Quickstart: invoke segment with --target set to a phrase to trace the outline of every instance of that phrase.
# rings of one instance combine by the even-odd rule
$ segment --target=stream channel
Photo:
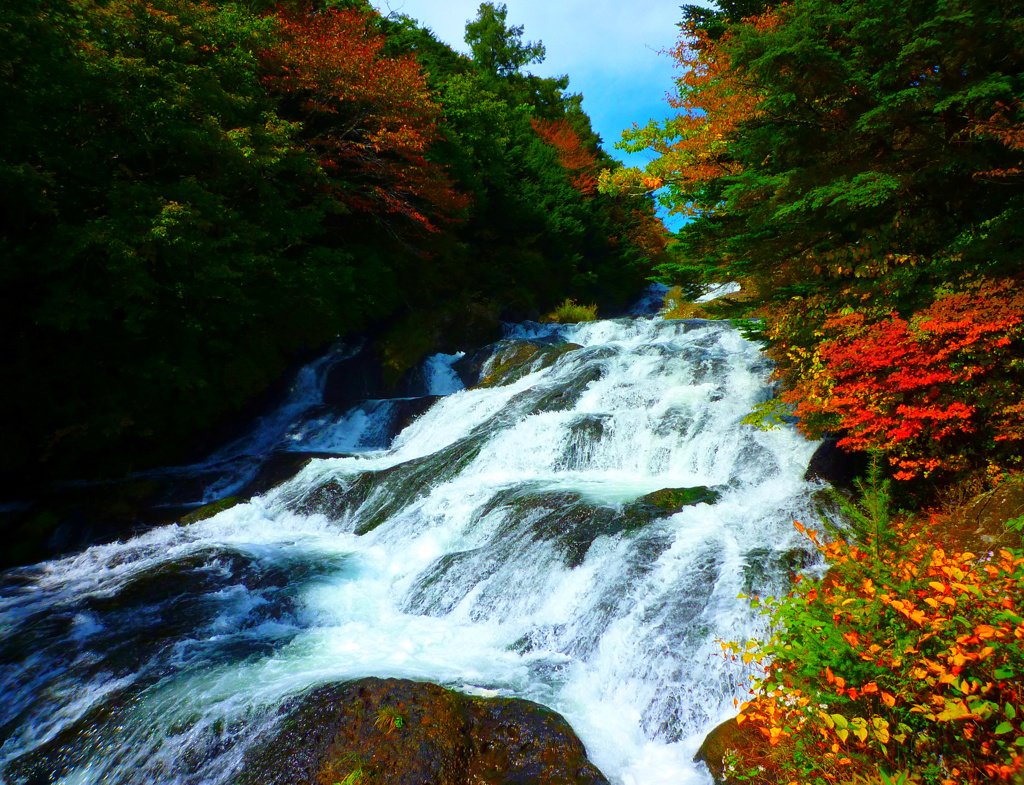
[[[815,446],[788,426],[765,433],[740,422],[753,406],[769,397],[769,361],[729,323],[638,316],[572,325],[510,324],[503,341],[471,356],[434,356],[421,368],[418,398],[366,401],[334,410],[319,400],[330,369],[349,357],[340,349],[302,370],[287,400],[247,435],[199,465],[172,470],[202,489],[196,504],[238,492],[273,453],[314,453],[295,477],[203,521],[154,527],[136,537],[0,574],[0,783],[230,783],[249,746],[272,729],[281,702],[315,686],[370,675],[432,682],[475,695],[517,696],[541,703],[565,716],[604,775],[618,785],[710,783],[708,771],[691,759],[706,732],[731,714],[746,674],[721,656],[717,639],[744,640],[762,631],[763,622],[739,594],[782,592],[795,566],[812,558],[791,521],[809,518],[820,483],[803,480]],[[714,491],[674,512],[642,501],[652,491],[702,487]],[[399,409],[422,411],[396,434]]]

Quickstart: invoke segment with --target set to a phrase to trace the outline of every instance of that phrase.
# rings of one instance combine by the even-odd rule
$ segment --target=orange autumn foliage
[[[630,152],[651,151],[658,157],[642,172],[634,168],[601,173],[600,188],[610,191],[653,191],[668,185],[682,193],[718,178],[741,172],[740,165],[728,154],[728,146],[741,124],[757,117],[764,95],[746,82],[742,70],[734,68],[729,49],[737,34],[731,29],[716,41],[694,23],[684,23],[679,44],[669,52],[684,74],[676,80],[678,92],[669,98],[670,106],[681,111],[663,123],[652,122],[643,128],[636,126],[624,132],[622,148]],[[760,16],[744,19],[742,26],[758,30],[771,30],[781,24],[781,18],[772,10]],[[689,199],[674,199],[672,212],[693,214],[696,209]]]
[[[1024,662],[1024,553],[1005,549],[991,554],[947,553],[919,531],[897,526],[894,547],[878,551],[869,540],[861,549],[841,541],[819,544],[814,532],[806,531],[831,567],[825,580],[800,583],[788,597],[762,603],[777,629],[773,639],[746,644],[722,643],[726,656],[761,663],[764,676],[756,678],[751,700],[741,704],[740,721],[758,730],[773,750],[770,755],[789,766],[782,782],[813,783],[846,782],[881,772],[909,771],[927,780],[954,785],[1010,780],[1024,770],[1024,695],[1019,678]]]
[[[545,120],[532,118],[531,125],[544,142],[556,151],[560,164],[569,173],[571,184],[584,195],[590,196],[596,192],[598,179],[598,166],[597,159],[593,152],[585,146],[576,132],[566,120]]]
[[[674,121],[679,140],[668,147],[682,165],[675,173],[676,178],[686,181],[711,180],[737,171],[737,164],[723,153],[726,140],[733,136],[739,126],[757,115],[762,96],[744,81],[742,71],[734,67],[727,50],[736,33],[728,31],[717,40],[711,40],[705,30],[684,26],[682,40],[669,52],[684,73],[678,80],[677,94],[669,99],[670,106],[681,111]],[[781,22],[778,15],[768,10],[764,15],[743,20],[743,25],[762,31],[771,30]]]
[[[630,217],[626,224],[626,235],[630,242],[653,259],[664,252],[668,244],[668,231],[660,219],[654,214],[634,209],[630,211]]]
[[[422,228],[433,231],[436,219],[456,212],[468,204],[467,197],[456,192],[443,169],[424,156],[438,137],[439,106],[431,97],[423,71],[412,55],[389,57],[382,53],[386,39],[370,25],[373,15],[361,10],[327,10],[303,13],[279,12],[281,40],[272,50],[263,53],[267,74],[264,81],[272,91],[299,99],[300,117],[308,135],[307,146],[316,154],[336,196],[352,211],[401,215]]]
[[[1009,150],[1024,151],[1024,104],[1017,100],[1012,106],[1002,102],[996,102],[993,114],[987,118],[972,120],[968,127],[968,134],[976,138],[990,139],[998,142]],[[1021,174],[1024,169],[1024,158],[1015,166],[989,170],[976,173],[976,178],[1006,178]]]

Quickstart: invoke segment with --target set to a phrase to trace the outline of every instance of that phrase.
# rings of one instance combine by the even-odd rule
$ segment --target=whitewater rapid
[[[0,781],[19,784],[44,776],[59,783],[227,783],[253,741],[269,728],[281,701],[314,685],[373,675],[426,680],[478,695],[511,695],[538,701],[566,717],[605,776],[619,785],[682,785],[711,781],[692,758],[706,731],[730,715],[747,674],[721,657],[717,639],[743,640],[762,630],[762,621],[738,594],[782,591],[792,567],[810,557],[791,521],[810,518],[815,485],[802,479],[815,446],[787,427],[764,433],[740,422],[768,394],[768,365],[759,348],[726,323],[629,318],[574,325],[526,325],[510,328],[503,346],[558,347],[554,362],[507,384],[464,389],[452,369],[459,356],[434,357],[428,362],[429,391],[440,398],[383,449],[359,435],[374,427],[374,407],[362,404],[344,417],[309,419],[307,404],[267,418],[247,442],[260,448],[291,440],[313,450],[348,454],[311,460],[291,481],[188,527],[175,525],[0,576]],[[712,486],[721,498],[634,526],[620,523],[627,504],[654,490]],[[302,383],[306,401],[322,381],[322,367],[313,365]],[[288,420],[301,410],[306,431]]]

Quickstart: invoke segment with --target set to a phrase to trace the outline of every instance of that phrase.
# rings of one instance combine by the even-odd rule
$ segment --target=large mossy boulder
[[[588,761],[584,747],[562,716],[538,704],[518,699],[472,697],[431,684],[398,679],[365,678],[361,680],[316,688],[288,702],[281,710],[282,718],[276,733],[250,750],[235,781],[236,785],[335,785],[471,785],[607,785],[607,779]]]
[[[239,504],[243,500],[237,497],[231,496],[202,506],[189,513],[182,516],[178,522],[182,525],[190,525],[213,517],[218,514]]]
[[[483,388],[509,385],[530,374],[551,366],[563,355],[584,348],[578,344],[568,343],[553,345],[544,345],[529,341],[511,341],[496,351],[490,359],[483,365],[477,386]]]
[[[1015,476],[1005,480],[994,489],[978,495],[946,514],[933,517],[932,525],[941,531],[940,541],[947,548],[955,548],[980,553],[999,548],[1024,548],[1024,539],[1020,530],[1007,524],[1024,516],[1024,476]]]
[[[711,504],[717,503],[721,497],[721,493],[715,489],[704,486],[662,489],[645,495],[625,506],[624,513],[628,516],[646,520],[672,515],[681,511],[686,507],[702,503]]]

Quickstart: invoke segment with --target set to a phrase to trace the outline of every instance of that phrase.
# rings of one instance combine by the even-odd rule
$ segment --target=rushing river
[[[248,746],[268,727],[281,700],[315,685],[370,675],[430,681],[475,694],[520,695],[563,713],[609,780],[626,785],[680,785],[711,780],[691,759],[705,732],[730,714],[744,674],[720,656],[716,638],[745,639],[761,624],[738,594],[780,590],[803,543],[790,522],[807,515],[816,486],[801,479],[815,446],[788,428],[763,433],[739,422],[767,393],[767,360],[728,323],[637,318],[560,326],[528,324],[511,330],[481,374],[507,373],[502,384],[462,390],[451,357],[435,356],[424,370],[427,409],[386,445],[382,421],[393,417],[396,402],[367,402],[332,416],[314,407],[330,358],[305,369],[289,402],[214,460],[242,465],[265,449],[345,453],[312,460],[291,480],[202,522],[156,528],[139,537],[0,575],[0,783],[228,783]],[[698,486],[715,488],[721,497],[662,517],[636,518],[629,503],[655,490]],[[246,479],[225,473],[207,494],[226,494]]]

